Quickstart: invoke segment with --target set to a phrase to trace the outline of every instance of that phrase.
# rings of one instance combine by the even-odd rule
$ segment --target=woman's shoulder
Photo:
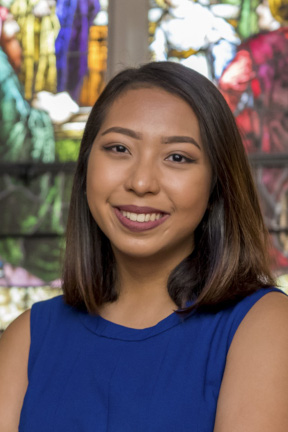
[[[40,318],[43,323],[50,321],[52,317],[57,320],[57,318],[64,316],[67,314],[76,313],[77,309],[74,308],[66,303],[63,295],[59,295],[48,299],[37,302],[32,305],[31,312],[31,325],[33,325],[34,321]]]
[[[262,299],[266,298],[277,298],[282,300],[288,296],[281,290],[275,287],[263,287],[265,288],[260,288],[254,292],[242,298],[240,301],[236,302],[232,308],[234,313],[247,313],[255,305],[259,303]]]
[[[0,362],[3,362],[7,356],[13,356],[15,351],[20,355],[13,357],[13,361],[17,361],[22,353],[25,357],[29,350],[30,340],[30,317],[31,311],[27,310],[23,313],[10,324],[4,332],[0,340]],[[0,372],[3,370],[0,366]]]
[[[240,324],[235,335],[231,346],[231,350],[236,350],[238,346],[244,345],[248,343],[255,347],[261,342],[269,341],[269,350],[273,348],[274,344],[277,346],[281,339],[286,340],[286,344],[284,346],[280,344],[278,348],[282,348],[286,349],[288,354],[288,334],[287,330],[288,326],[288,296],[284,293],[280,291],[271,291],[257,299],[257,300],[249,310]]]
[[[30,318],[31,310],[29,309],[16,318],[7,328],[4,332],[0,340],[1,344],[1,350],[4,345],[17,343],[19,349],[28,341],[29,343],[30,337]]]
[[[250,312],[251,318],[253,315],[255,320],[261,318],[261,320],[270,318],[271,314],[275,314],[281,319],[285,319],[288,317],[287,313],[288,303],[288,297],[283,291],[274,288],[274,289],[268,291],[259,296]],[[247,320],[249,316],[248,314]],[[275,318],[273,315],[273,319]]]
[[[57,307],[60,308],[64,306],[65,304],[63,295],[58,295],[51,298],[36,302],[32,305],[32,310],[36,308],[46,309],[46,310]]]
[[[268,288],[261,288],[255,292],[245,297],[239,301],[229,308],[220,313],[225,317],[227,329],[229,328],[228,343],[229,348],[234,339],[235,335],[238,331],[239,327],[246,322],[246,318],[253,314],[254,315],[257,310],[262,307],[267,308],[271,308],[274,301],[280,304],[287,304],[288,298],[284,292],[274,287]]]
[[[288,296],[279,290],[273,290],[260,295],[256,296],[256,300],[249,309],[240,323],[232,342],[231,347],[231,351],[237,350],[243,343],[243,348],[248,343],[255,348],[261,342],[269,341],[269,350],[273,348],[273,345],[281,341],[281,338],[287,342],[283,347],[280,343],[279,349],[283,348],[288,350],[288,334],[287,330],[288,326]]]
[[[44,335],[48,336],[48,333],[52,338],[56,333],[60,334],[74,324],[77,325],[79,322],[79,316],[82,312],[75,307],[67,304],[63,295],[60,295],[49,299],[34,303],[31,309],[31,341],[41,343],[41,339]]]
[[[61,315],[59,309],[66,309],[61,295],[54,298],[40,302],[34,304],[31,309],[26,311],[13,321],[4,332],[0,340],[0,431],[18,431],[18,427],[21,410],[28,383],[28,368],[31,349],[31,340],[39,339],[43,338],[52,314]]]
[[[219,398],[215,431],[233,430],[233,425],[237,424],[237,431],[252,430],[256,432],[277,431],[288,431],[288,418],[286,413],[288,389],[288,376],[287,372],[288,356],[288,296],[279,292],[268,292],[259,298],[249,310],[241,322],[235,334],[228,353],[224,376]]]
[[[21,409],[28,382],[27,373],[30,342],[30,309],[18,317],[4,332],[0,340],[0,380],[1,384],[0,389],[0,430],[14,430],[18,430],[18,426]]]

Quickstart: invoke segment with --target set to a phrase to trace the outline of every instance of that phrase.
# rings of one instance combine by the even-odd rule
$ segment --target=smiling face
[[[188,104],[179,97],[156,87],[128,90],[117,98],[110,108],[93,144],[88,162],[87,175],[87,199],[90,210],[97,224],[109,239],[116,257],[120,254],[141,258],[150,257],[164,257],[172,253],[176,264],[190,254],[193,249],[194,232],[206,210],[209,198],[211,185],[211,167],[202,145],[197,118]]]

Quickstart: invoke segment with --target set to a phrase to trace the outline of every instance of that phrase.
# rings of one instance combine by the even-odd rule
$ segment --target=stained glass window
[[[108,0],[9,0],[0,0],[0,209],[0,330],[34,302],[61,293],[61,260],[73,173],[85,124],[91,108],[103,88],[107,57]]]
[[[91,108],[104,85],[107,58],[108,0],[0,0],[0,130],[0,329],[34,301],[60,293],[61,259],[73,172],[85,123]],[[151,59],[176,61],[198,70],[217,85],[231,107],[243,136],[246,149],[251,162],[266,222],[271,234],[274,269],[284,287],[288,287],[288,225],[287,221],[288,143],[288,8],[286,0],[149,0],[149,50]]]
[[[150,0],[149,23],[150,53],[151,59],[176,61],[197,70],[215,83],[223,94],[233,112],[244,139],[244,143],[252,165],[266,223],[271,235],[272,250],[271,254],[274,260],[274,270],[286,291],[288,286],[288,211],[287,207],[288,155],[288,4],[286,0],[197,0]]]

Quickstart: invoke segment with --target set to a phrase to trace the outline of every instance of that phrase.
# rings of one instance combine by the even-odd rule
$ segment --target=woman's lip
[[[153,213],[168,214],[162,210],[150,207],[144,206],[126,205],[122,205],[120,206],[114,206],[121,211],[125,211],[134,213],[138,214]]]
[[[131,231],[136,232],[141,232],[153,229],[165,222],[169,216],[169,214],[166,214],[159,219],[154,221],[142,222],[132,221],[123,215],[122,211],[118,208],[114,208],[114,211],[118,219],[122,225]],[[152,212],[155,213],[155,211]]]

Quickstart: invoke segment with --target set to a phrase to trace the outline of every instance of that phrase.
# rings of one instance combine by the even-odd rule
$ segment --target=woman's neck
[[[156,259],[147,259],[137,260],[132,257],[116,257],[117,265],[117,285],[119,293],[118,300],[112,303],[107,303],[101,308],[99,312],[102,317],[108,320],[128,327],[139,328],[144,328],[153,326],[176,310],[177,306],[170,297],[167,290],[167,282],[170,273],[175,266],[175,263],[168,263],[166,259],[164,266],[163,261],[159,263]]]

